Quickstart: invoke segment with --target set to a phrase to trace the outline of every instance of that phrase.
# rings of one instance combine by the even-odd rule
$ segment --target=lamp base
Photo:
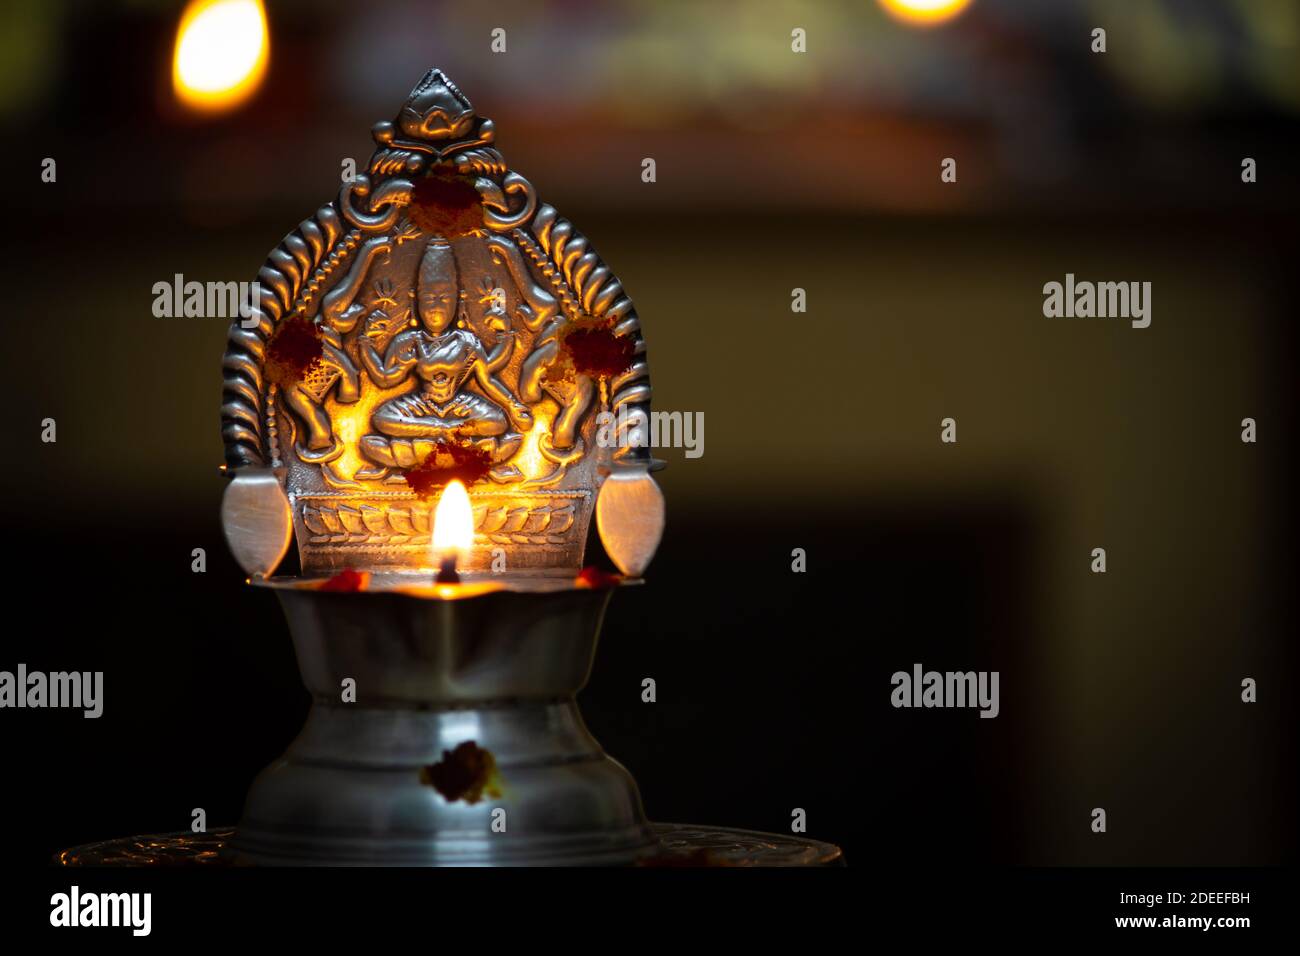
[[[572,699],[548,703],[503,701],[460,708],[369,707],[320,701],[314,702],[305,727],[283,757],[258,776],[248,794],[244,816],[230,849],[258,865],[526,865],[532,863],[587,865],[628,863],[654,849],[654,839],[645,821],[636,783],[623,767],[604,754],[583,723]]]
[[[289,622],[300,671],[313,700],[305,726],[284,755],[255,778],[239,828],[122,838],[71,848],[55,857],[63,866],[308,865],[458,866],[487,865],[808,866],[843,864],[839,847],[804,838],[723,828],[649,823],[634,778],[603,751],[582,722],[574,697],[587,680],[610,591],[545,586],[525,591],[473,591],[465,598],[437,600],[400,590],[333,592],[288,579],[260,583],[276,589]]]
[[[635,782],[624,768],[604,753],[584,724],[573,697],[587,680],[610,590],[575,588],[568,582],[523,590],[463,590],[450,600],[395,587],[337,593],[292,579],[272,582],[287,616],[303,680],[314,699],[305,727],[283,756],[257,776],[248,794],[243,818],[228,848],[237,861],[263,865],[371,865],[408,866],[628,864],[657,851]]]

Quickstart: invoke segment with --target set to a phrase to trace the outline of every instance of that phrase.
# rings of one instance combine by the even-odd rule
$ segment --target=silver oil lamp
[[[665,511],[646,442],[651,391],[640,322],[619,281],[574,226],[544,202],[496,149],[494,127],[440,70],[432,70],[417,84],[394,121],[377,123],[369,167],[279,243],[258,275],[260,308],[233,324],[224,360],[223,431],[228,479],[221,515],[228,545],[254,585],[274,589],[287,618],[301,674],[313,700],[305,726],[283,755],[253,781],[238,828],[198,837],[182,834],[122,839],[63,852],[62,864],[227,862],[278,865],[817,865],[840,862],[838,847],[796,837],[647,822],[636,782],[588,733],[574,699],[589,675],[604,611],[615,589],[639,582],[659,543]],[[601,543],[621,575],[584,568],[584,550],[593,513]],[[272,576],[296,540],[301,577]]]
[[[232,325],[225,357],[222,420],[228,478],[221,514],[229,546],[254,585],[274,589],[286,613],[303,681],[314,698],[306,725],[282,757],[256,777],[228,851],[239,861],[265,864],[424,865],[629,863],[658,849],[635,782],[587,731],[573,698],[588,678],[603,614],[614,588],[638,580],[658,545],[665,513],[644,439],[651,392],[639,320],[620,283],[583,236],[508,165],[494,144],[494,128],[445,74],[433,69],[417,84],[394,121],[377,123],[369,167],[280,243],[259,273],[260,308]],[[583,572],[584,547],[593,512],[602,544],[623,575]],[[271,576],[296,540],[302,577]],[[618,422],[599,436],[598,420]]]

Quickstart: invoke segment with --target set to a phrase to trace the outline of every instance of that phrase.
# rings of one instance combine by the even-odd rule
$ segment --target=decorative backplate
[[[466,482],[475,509],[476,545],[469,570],[489,567],[494,547],[504,548],[511,569],[578,569],[596,496],[610,473],[635,484],[650,503],[653,553],[662,519],[662,499],[647,472],[650,384],[639,321],[622,285],[573,225],[538,199],[531,184],[508,166],[494,144],[494,127],[441,71],[434,69],[418,83],[394,121],[377,123],[369,167],[280,243],[258,275],[261,296],[255,328],[233,323],[224,360],[223,436],[230,475],[275,474],[287,496],[303,570],[428,567],[431,514],[438,490],[453,477]],[[617,561],[633,574],[645,567],[643,534]],[[597,412],[615,413],[612,440],[597,442]],[[627,528],[611,525],[612,554],[626,545]]]

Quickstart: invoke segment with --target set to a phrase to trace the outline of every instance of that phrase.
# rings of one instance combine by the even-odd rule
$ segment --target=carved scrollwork
[[[479,189],[484,205],[484,221],[489,228],[497,232],[507,232],[528,222],[536,211],[537,197],[532,185],[523,177],[513,172],[506,172],[499,185],[491,179],[483,178],[479,179]],[[512,210],[511,197],[521,197],[518,207]]]
[[[231,325],[223,367],[222,431],[227,468],[260,467],[268,460],[261,425],[264,394],[268,385],[263,374],[267,343],[279,322],[300,296],[309,301],[337,264],[348,254],[360,235],[347,232],[333,204],[322,207],[313,218],[306,220],[273,251],[259,273],[260,299],[250,316],[250,329],[239,320]]]

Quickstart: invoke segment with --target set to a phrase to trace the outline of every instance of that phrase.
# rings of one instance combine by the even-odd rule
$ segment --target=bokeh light
[[[222,112],[235,108],[249,99],[261,83],[269,57],[269,38],[265,11],[260,0],[192,0],[183,13],[178,29],[173,64],[173,84],[177,97],[184,104],[202,112]]]
[[[970,5],[971,0],[880,0],[881,6],[895,18],[914,25],[931,26],[946,22],[956,17]]]

